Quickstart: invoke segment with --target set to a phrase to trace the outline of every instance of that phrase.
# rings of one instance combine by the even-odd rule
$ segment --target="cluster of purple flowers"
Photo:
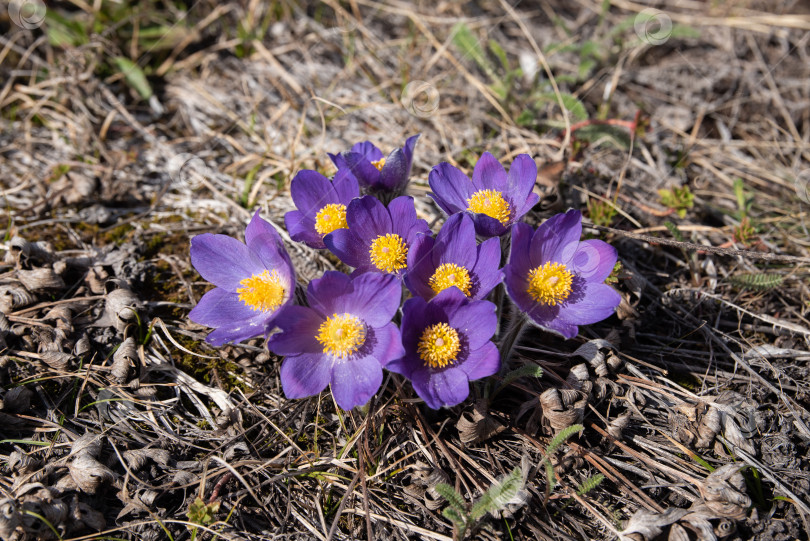
[[[535,229],[519,221],[539,200],[533,189],[537,174],[536,162],[525,153],[515,157],[508,172],[490,153],[484,153],[474,167],[471,179],[449,163],[438,164],[429,174],[432,199],[449,216],[435,237],[425,220],[418,218],[412,197],[402,195],[408,182],[417,135],[386,156],[370,142],[357,143],[350,151],[330,156],[338,171],[331,180],[314,170],[299,171],[291,182],[291,195],[297,208],[284,217],[291,238],[317,249],[327,249],[353,270],[350,276],[332,270],[307,284],[306,305],[294,305],[295,271],[277,231],[256,213],[245,231],[245,244],[224,235],[202,234],[191,239],[192,265],[214,286],[188,315],[193,321],[215,328],[206,339],[215,346],[265,334],[270,351],[285,358],[281,367],[281,383],[288,398],[314,396],[330,386],[337,405],[345,410],[364,404],[378,391],[383,379],[383,368],[408,378],[418,396],[432,409],[459,404],[469,396],[469,383],[500,371],[500,352],[492,339],[499,325],[495,304],[485,299],[502,280],[511,299],[536,325],[570,339],[578,334],[578,325],[594,323],[611,315],[620,301],[619,293],[604,283],[618,259],[615,249],[601,240],[581,240],[581,213],[575,209],[553,217]],[[501,237],[511,233],[511,248],[506,265],[501,267]],[[411,297],[402,303],[403,283]]]

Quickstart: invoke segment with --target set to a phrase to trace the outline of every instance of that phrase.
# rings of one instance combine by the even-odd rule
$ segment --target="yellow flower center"
[[[380,171],[381,171],[384,165],[385,165],[386,159],[387,158],[383,157],[376,161],[372,161],[371,164]]]
[[[428,283],[436,294],[450,287],[455,286],[459,288],[465,295],[469,296],[470,292],[471,280],[468,271],[464,267],[451,263],[444,263],[438,267],[434,273],[430,278]]]
[[[529,286],[527,291],[535,301],[554,306],[566,300],[571,292],[571,288],[574,275],[568,270],[564,264],[547,262],[543,265],[535,268],[530,271],[528,276],[529,280]]]
[[[273,311],[283,304],[285,295],[285,289],[281,282],[281,278],[276,270],[271,271],[265,270],[260,274],[255,274],[250,277],[240,281],[241,287],[236,290],[239,295],[239,299],[254,311]]]
[[[327,353],[337,357],[344,358],[354,353],[363,345],[366,335],[365,325],[356,317],[345,313],[341,315],[335,314],[327,318],[324,323],[320,325],[316,338],[323,347],[323,353]]]
[[[486,215],[498,220],[504,225],[508,224],[511,214],[511,210],[510,206],[501,193],[496,190],[480,190],[474,193],[467,201],[469,211]]]
[[[421,359],[425,362],[427,366],[434,368],[442,368],[451,364],[455,361],[460,348],[460,343],[458,332],[446,323],[439,323],[426,327],[419,341],[417,349]]]
[[[389,234],[378,236],[371,244],[369,252],[371,261],[380,271],[390,273],[395,272],[406,267],[408,247],[404,240],[398,234]]]
[[[326,205],[318,211],[315,220],[315,228],[318,233],[323,236],[337,229],[348,228],[346,217],[346,206],[342,204],[332,204]]]

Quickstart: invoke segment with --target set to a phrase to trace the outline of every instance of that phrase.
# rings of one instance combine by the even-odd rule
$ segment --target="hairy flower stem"
[[[511,234],[506,234],[500,237],[501,253],[501,261],[504,265],[508,260],[511,248]]]
[[[525,329],[528,322],[528,317],[526,313],[520,310],[516,310],[508,328],[500,341],[499,351],[501,352],[501,366],[500,370],[502,375],[506,372],[509,359],[511,358],[514,349],[518,342],[520,337]]]
[[[500,338],[503,334],[504,322],[504,313],[507,307],[505,289],[504,285],[501,282],[494,290],[492,300],[496,306],[496,312],[498,324],[496,332],[496,337]],[[507,261],[511,247],[511,235],[505,235],[500,237],[501,255],[501,266]]]

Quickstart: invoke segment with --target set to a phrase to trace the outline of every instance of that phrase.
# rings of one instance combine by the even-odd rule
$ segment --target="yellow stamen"
[[[504,226],[508,223],[511,216],[511,209],[509,204],[503,197],[501,192],[493,190],[480,190],[472,194],[472,195],[467,201],[469,211],[486,215],[499,220]]]
[[[241,287],[236,290],[239,295],[239,299],[254,311],[273,311],[283,304],[285,295],[285,289],[281,282],[281,278],[276,270],[271,271],[265,270],[260,274],[255,274],[250,277],[240,281]]]
[[[408,247],[404,240],[398,234],[388,234],[379,236],[372,242],[369,250],[371,261],[380,271],[390,273],[395,272],[406,267]]]
[[[459,288],[465,295],[470,296],[471,279],[468,271],[462,266],[451,263],[444,263],[438,267],[434,273],[430,278],[428,283],[436,294],[450,287],[455,286]]]
[[[315,217],[315,228],[318,233],[323,236],[337,229],[348,228],[346,217],[346,206],[342,204],[328,204],[321,208]]]
[[[440,323],[429,326],[425,329],[421,336],[417,349],[421,359],[425,362],[427,366],[434,368],[443,368],[455,362],[460,348],[460,343],[458,332],[446,323]]]
[[[345,313],[341,315],[335,314],[320,325],[316,338],[323,347],[323,352],[337,357],[344,358],[354,353],[363,345],[366,335],[365,325],[355,316]]]
[[[574,275],[568,270],[564,264],[547,262],[543,265],[535,268],[530,271],[528,276],[529,280],[529,286],[527,291],[535,301],[549,305],[554,306],[566,300],[569,296],[571,292],[571,288]]]
[[[380,172],[385,164],[387,158],[383,157],[378,160],[370,162],[376,168],[377,168]]]

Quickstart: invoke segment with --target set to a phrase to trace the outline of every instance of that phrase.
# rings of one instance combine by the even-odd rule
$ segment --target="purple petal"
[[[435,322],[428,320],[428,303],[422,297],[412,297],[403,303],[401,326],[402,341],[405,348],[410,354],[416,352],[418,342],[425,327]]]
[[[527,154],[521,154],[514,159],[510,167],[507,178],[508,187],[507,190],[516,201],[525,201],[533,190],[537,177],[537,167],[535,161]]]
[[[617,260],[617,252],[615,248],[601,240],[593,239],[580,242],[576,251],[571,259],[569,266],[576,274],[590,282],[602,282],[609,276],[613,269]]]
[[[431,196],[442,209],[449,215],[465,210],[467,206],[467,201],[475,190],[473,185],[469,178],[457,168],[444,161],[433,168],[429,175],[429,184],[432,191]]]
[[[469,396],[469,385],[467,375],[461,370],[451,368],[436,372],[426,369],[414,372],[411,381],[413,387],[416,392],[431,409],[438,409],[444,406],[453,406],[464,401]]]
[[[511,219],[512,223],[519,221],[520,219],[536,205],[540,197],[537,193],[531,192],[525,198],[515,201],[513,205],[514,213]]]
[[[192,237],[190,252],[192,264],[204,279],[228,291],[235,292],[243,279],[247,278],[264,270],[256,259],[251,258],[247,246],[234,238],[224,235],[206,233]]]
[[[402,294],[402,288],[399,280],[395,275],[370,272],[352,278],[350,288],[344,293],[326,290],[334,298],[333,305],[334,313],[349,313],[359,318],[372,327],[380,327],[390,322],[399,307]]]
[[[275,321],[276,325],[281,328],[282,332],[273,334],[267,340],[267,348],[277,355],[284,356],[297,355],[303,353],[322,353],[323,348],[317,340],[319,326],[324,323],[324,318],[311,308],[300,306],[288,306],[281,311]]]
[[[423,361],[415,354],[405,354],[387,363],[384,367],[388,371],[399,374],[410,380],[414,371],[421,370],[424,366]]]
[[[423,320],[417,323],[423,329],[428,326],[437,323],[444,322],[448,322],[452,315],[463,306],[470,302],[468,298],[457,287],[450,287],[439,292],[428,304],[424,313]]]
[[[578,210],[572,209],[563,214],[556,215],[539,226],[532,239],[530,256],[533,268],[549,262],[568,263],[576,251],[582,231],[581,214]]]
[[[404,152],[407,163],[408,170],[410,171],[415,146],[421,135],[422,134],[417,134],[408,138],[402,150]]]
[[[319,210],[328,204],[333,203],[340,203],[338,196],[332,184],[327,178],[316,171],[312,170],[302,170],[297,173],[291,182],[290,187],[292,198],[297,208],[306,216],[314,220]]]
[[[520,310],[528,314],[534,323],[542,327],[548,327],[551,321],[556,318],[560,310],[560,305],[552,306],[540,303],[534,300],[528,292],[528,271],[521,273],[516,272],[516,268],[508,266],[504,268],[507,293]]]
[[[521,311],[529,312],[536,303],[531,297],[528,292],[528,271],[519,271],[516,265],[509,263],[504,268],[504,278],[508,295]]]
[[[350,229],[338,229],[326,235],[323,240],[326,247],[344,263],[352,267],[361,267],[370,265],[369,244],[364,244]]]
[[[372,187],[380,187],[381,183],[381,176],[380,171],[370,162],[379,159],[371,160],[360,153],[354,152],[343,153],[343,158],[346,166],[357,179],[360,185]]]
[[[339,152],[336,154],[328,153],[327,154],[333,163],[335,167],[339,170],[345,167],[345,162]]]
[[[311,281],[307,289],[307,298],[310,306],[324,318],[336,314],[348,313],[359,318],[370,327],[380,327],[389,323],[399,307],[402,292],[399,280],[393,275],[374,273],[360,274],[351,278],[338,271],[326,271],[322,277]]]
[[[254,241],[255,238],[262,236],[271,237],[272,241],[271,242],[279,244],[282,242],[279,234],[273,225],[259,216],[261,210],[257,210],[254,214],[245,231],[245,243],[249,248]]]
[[[347,221],[349,228],[366,247],[370,245],[373,240],[380,235],[384,235],[393,231],[392,220],[389,212],[381,202],[372,196],[368,195],[353,200],[349,205],[347,211]]]
[[[374,333],[376,342],[370,355],[377,359],[381,365],[385,367],[391,362],[400,358],[405,354],[405,350],[403,346],[399,329],[392,321],[385,325],[376,329]]]
[[[425,220],[417,217],[413,198],[409,196],[402,196],[396,198],[389,203],[388,208],[391,216],[392,224],[392,231],[402,237],[409,245],[415,238],[419,234],[431,234],[430,228]]]
[[[433,297],[434,293],[432,289],[429,285],[429,280],[435,271],[432,254],[434,244],[434,240],[430,235],[419,234],[415,239],[409,249],[407,263],[407,272],[404,277],[405,284],[412,293],[428,300]]]
[[[470,350],[478,349],[491,339],[497,327],[497,317],[495,312],[496,308],[494,304],[488,301],[470,301],[448,313],[448,324],[466,337],[468,346]]]
[[[341,409],[348,410],[367,403],[372,396],[376,393],[382,382],[383,375],[380,363],[374,357],[363,357],[354,359],[336,360],[332,369],[331,382],[331,390],[336,402]]]
[[[387,190],[392,191],[399,191],[404,187],[408,179],[410,168],[402,149],[395,149],[389,155],[380,172],[381,178],[381,186]]]
[[[557,318],[552,318],[549,320],[544,318],[545,324],[537,323],[542,328],[546,331],[555,333],[567,339],[575,338],[578,334],[578,326],[576,325],[565,322]]]
[[[476,163],[473,170],[472,183],[476,191],[489,189],[501,192],[505,192],[507,187],[507,174],[500,162],[489,152],[484,152]]]
[[[219,346],[227,342],[240,342],[247,339],[266,334],[269,322],[273,321],[278,312],[264,312],[251,310],[240,301],[237,294],[226,292],[218,287],[204,295],[198,304],[189,314],[190,319],[200,324],[217,328],[206,337],[206,342],[215,346]]]
[[[283,284],[287,290],[293,285],[294,279],[294,275],[292,269],[292,264],[286,251],[277,236],[263,235],[250,238],[248,246],[251,256],[259,260],[264,270],[276,270],[283,279]]]
[[[358,181],[351,171],[345,168],[338,170],[333,179],[332,184],[337,196],[338,201],[347,206],[351,200],[359,196],[359,186]]]
[[[466,296],[457,288],[452,287],[439,292],[428,305],[426,317],[432,323],[439,321],[448,321],[447,317],[469,302]]]
[[[475,225],[476,233],[481,236],[487,238],[500,236],[508,230],[500,221],[484,214],[476,213],[472,213],[473,220]]]
[[[332,362],[328,357],[322,354],[303,354],[285,358],[281,367],[280,378],[285,396],[290,399],[303,398],[316,395],[323,391],[329,383],[332,370]]]
[[[313,280],[307,285],[307,300],[310,307],[325,318],[331,316],[336,313],[343,313],[346,311],[337,306],[337,299],[346,295],[351,291],[352,285],[352,281],[348,276],[341,272],[337,271],[326,271],[321,277]]]
[[[353,145],[351,152],[360,154],[362,157],[370,162],[379,160],[384,156],[381,150],[369,141],[365,141],[363,142],[359,142]]]
[[[476,248],[475,227],[472,219],[467,213],[459,213],[449,217],[437,235],[434,250],[433,260],[436,267],[445,263],[454,263],[470,271],[475,266],[476,258]]]
[[[320,249],[326,248],[321,236],[315,229],[315,223],[313,219],[307,217],[299,210],[290,211],[285,214],[285,226],[291,238],[297,242],[302,242],[313,248]]]
[[[490,238],[481,243],[478,248],[478,252],[476,264],[473,268],[472,274],[477,277],[477,288],[474,292],[473,298],[480,299],[484,298],[495,286],[503,280],[504,274],[499,268],[500,264],[501,253],[500,240],[497,238]]]
[[[209,344],[215,346],[220,346],[226,343],[238,343],[256,337],[263,335],[267,332],[267,322],[261,318],[244,321],[232,326],[222,326],[209,333],[205,340]]]
[[[493,342],[487,341],[483,346],[470,352],[464,362],[459,365],[459,369],[464,371],[469,381],[473,381],[496,374],[500,368],[500,355],[498,350]]]
[[[576,302],[566,303],[561,306],[558,316],[559,321],[573,325],[584,325],[601,321],[614,313],[621,300],[621,296],[611,287],[605,284],[584,282],[578,296],[580,300]]]
[[[237,293],[229,292],[221,288],[214,288],[203,295],[197,305],[189,312],[188,317],[196,323],[210,327],[231,326],[238,322],[247,321],[262,316],[262,312],[253,310],[240,300]]]
[[[529,225],[525,223],[517,223],[512,226],[511,235],[511,247],[507,266],[511,267],[516,273],[523,274],[527,274],[533,268],[530,257],[532,237],[534,233],[534,229]]]

